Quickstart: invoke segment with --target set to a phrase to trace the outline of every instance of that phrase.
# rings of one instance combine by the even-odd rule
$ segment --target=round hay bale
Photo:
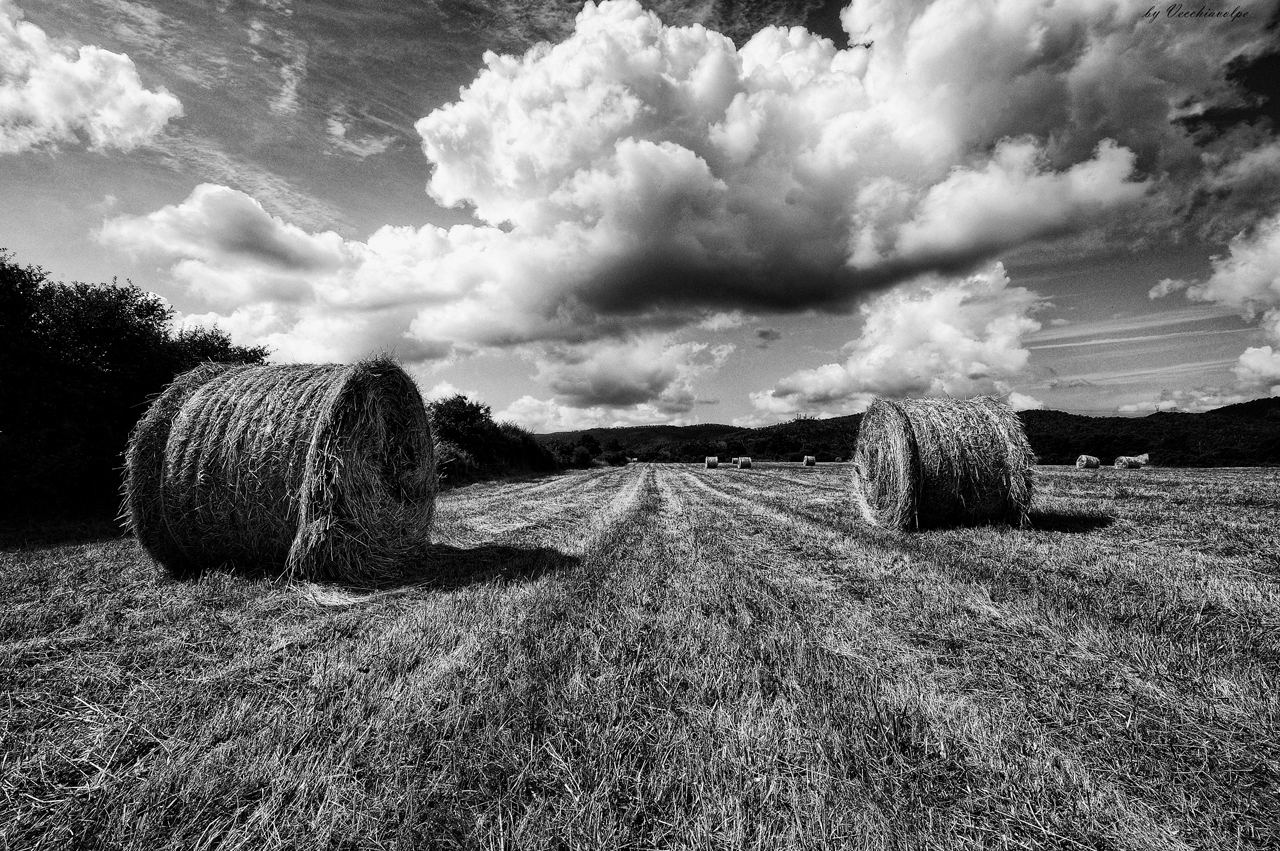
[[[816,456],[804,456],[803,461],[803,466],[816,466]]]
[[[1077,459],[1075,466],[1079,469],[1098,469],[1100,466],[1100,459],[1095,456],[1081,454]]]
[[[1120,469],[1137,469],[1146,465],[1146,461],[1142,460],[1143,456],[1120,456],[1115,459],[1114,467]]]
[[[752,466],[752,462],[750,457],[742,456],[737,459],[737,469],[750,469]]]
[[[718,467],[718,456],[705,456],[705,467],[708,469],[714,469]]]
[[[971,525],[995,522],[1024,525],[1031,502],[1034,457],[1017,414],[993,397],[981,397],[969,401],[929,398],[894,401],[876,400],[863,416],[853,455],[853,497],[863,517],[873,525],[899,530],[954,525]]]
[[[1150,462],[1149,453],[1144,453],[1137,456],[1136,455],[1135,460],[1137,460],[1141,466],[1147,466]]]
[[[281,571],[289,577],[374,583],[398,574],[407,558],[421,553],[428,542],[437,485],[433,434],[424,404],[413,380],[391,359],[378,358],[351,365],[201,366],[177,378],[153,403],[131,435],[125,463],[125,513],[128,524],[148,553],[176,576],[221,566]]]

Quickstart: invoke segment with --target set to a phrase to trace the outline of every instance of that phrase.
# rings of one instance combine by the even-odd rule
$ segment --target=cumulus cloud
[[[932,278],[882,294],[861,308],[864,324],[860,336],[846,346],[847,361],[795,372],[769,390],[751,394],[752,403],[761,412],[777,416],[816,412],[849,413],[864,410],[875,397],[934,396],[969,397],[982,394],[1012,395],[1012,382],[1024,375],[1030,354],[1022,339],[1042,326],[1032,315],[1040,297],[1025,288],[1012,286],[1002,264],[997,264],[987,272],[956,280]],[[1020,408],[1040,407],[1039,401],[1017,392],[1010,401]]]
[[[1259,223],[1253,232],[1240,232],[1231,241],[1226,255],[1212,258],[1212,274],[1204,282],[1161,281],[1149,293],[1153,299],[1183,289],[1190,300],[1215,303],[1238,311],[1247,319],[1260,318],[1259,327],[1269,344],[1245,349],[1233,367],[1239,389],[1246,392],[1264,391],[1280,396],[1280,212]]]
[[[23,20],[21,10],[9,0],[0,0],[0,154],[14,153],[86,139],[91,148],[129,150],[155,139],[170,119],[182,115],[181,103],[164,89],[154,91],[144,88],[130,57],[93,46],[68,47],[54,43],[41,28]]]
[[[206,316],[288,356],[333,358],[390,345],[409,357],[446,359],[497,346],[527,353],[560,406],[669,405],[672,367],[660,357],[613,384],[591,371],[628,361],[644,340],[661,340],[666,353],[679,329],[728,330],[752,315],[801,310],[850,311],[867,297],[925,274],[927,282],[879,297],[867,321],[910,325],[891,316],[895,298],[930,305],[952,301],[1000,332],[954,320],[955,353],[929,339],[924,357],[941,370],[926,382],[923,362],[894,371],[872,358],[877,346],[853,353],[872,366],[865,379],[836,363],[757,397],[760,407],[846,405],[883,387],[955,393],[1008,386],[1033,297],[1002,282],[997,295],[935,277],[963,275],[1011,247],[1107,227],[1205,161],[1170,105],[1210,104],[1230,94],[1222,72],[1227,59],[1261,50],[1261,37],[1248,27],[1189,27],[1164,20],[1135,25],[1131,6],[1116,0],[1079,4],[1040,2],[854,2],[841,16],[855,46],[842,50],[801,28],[765,27],[742,45],[701,26],[667,26],[633,0],[586,4],[563,43],[541,43],[519,56],[484,55],[485,66],[456,99],[416,122],[432,172],[427,191],[440,203],[468,208],[476,222],[447,228],[382,227],[364,242],[297,230],[209,187],[151,216],[113,218],[101,231],[104,241],[172,259],[174,279],[208,304]],[[1270,159],[1219,151],[1223,187],[1268,180]],[[146,235],[149,227],[176,236],[172,243]],[[1007,309],[1000,326],[990,309]],[[340,121],[331,136],[347,139]]]

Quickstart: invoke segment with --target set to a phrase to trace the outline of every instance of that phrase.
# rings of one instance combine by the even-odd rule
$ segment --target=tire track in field
[[[771,481],[775,480],[784,481],[810,489],[817,489],[834,492],[848,492],[847,476],[839,476],[838,472],[816,468],[819,472],[798,474],[785,472],[778,468],[762,467],[759,474],[767,474]]]
[[[707,478],[687,469],[665,474],[658,483],[674,509],[674,522],[687,524],[686,535],[695,541],[690,559],[725,566],[731,572],[772,587],[794,620],[828,656],[824,664],[857,671],[861,700],[888,712],[888,717],[918,719],[923,738],[940,742],[937,764],[927,758],[909,771],[928,778],[932,764],[981,776],[983,785],[1001,781],[988,790],[998,802],[1033,792],[1043,800],[1067,799],[1087,810],[1102,807],[1101,800],[1078,797],[1074,778],[1091,775],[1074,752],[1061,748],[1027,717],[1025,706],[1003,694],[991,695],[965,688],[960,676],[902,630],[903,619],[883,617],[896,601],[882,592],[915,579],[911,559],[890,548],[867,546],[827,527],[805,522],[796,525],[791,515],[712,487]],[[1103,777],[1090,776],[1089,783],[1111,802],[1125,801],[1122,817],[1102,819],[1121,837],[1164,835],[1162,828],[1148,817],[1144,806]],[[992,823],[1017,821],[1018,806],[1005,807],[973,823],[967,811],[942,811],[943,821],[955,817],[957,829],[991,829]],[[846,696],[834,692],[815,699],[848,707]],[[950,589],[962,599],[977,589],[963,588]],[[1025,824],[1012,829],[1025,835]],[[838,678],[846,690],[850,681]]]
[[[1103,726],[1089,737],[1071,733],[1080,717],[1095,713],[1101,718],[1142,710],[1144,718],[1173,737],[1177,747],[1195,751],[1195,732],[1179,732],[1190,708],[1206,705],[1203,689],[1177,661],[1164,670],[1159,659],[1178,650],[1177,642],[1191,643],[1180,651],[1187,660],[1202,658],[1195,598],[1210,593],[1203,585],[1193,589],[1132,553],[1114,552],[1104,568],[1096,565],[1098,536],[1065,535],[1028,530],[964,529],[901,535],[869,527],[855,513],[790,487],[779,493],[763,491],[766,482],[693,473],[696,487],[727,501],[743,519],[798,518],[809,532],[840,531],[867,548],[902,552],[902,570],[882,574],[868,590],[886,624],[931,652],[957,690],[985,702],[1010,700],[1021,707],[1019,723],[1031,735],[1068,754],[1082,776],[1115,788],[1128,813],[1156,812],[1150,790],[1130,777],[1117,753],[1133,752],[1133,759],[1158,759],[1166,770],[1178,770],[1178,761],[1130,727]],[[1211,711],[1199,723],[1211,724],[1223,740],[1221,760],[1248,765],[1246,741],[1265,741],[1263,717],[1221,719]],[[1168,608],[1170,595],[1193,609],[1194,631],[1177,639],[1181,627],[1162,624]],[[1265,639],[1255,630],[1237,634],[1224,661]],[[1265,672],[1266,650],[1260,646],[1240,683]],[[1215,807],[1224,789],[1209,784],[1195,791],[1204,806]],[[1080,571],[1100,571],[1101,586],[1079,585]],[[1164,653],[1151,658],[1152,642],[1172,642]],[[1134,625],[1134,618],[1147,618],[1152,632]],[[1065,545],[1077,547],[1078,556],[1054,550]],[[1200,661],[1196,665],[1207,675],[1217,666]],[[1124,579],[1108,578],[1119,569]],[[1012,696],[1010,682],[1021,684]]]
[[[437,519],[436,542],[454,546],[541,544],[546,544],[571,535],[572,530],[584,528],[593,516],[608,508],[626,488],[620,487],[628,474],[625,468],[562,474],[536,488],[518,488],[509,492],[499,488],[476,497],[464,491],[444,496]]]

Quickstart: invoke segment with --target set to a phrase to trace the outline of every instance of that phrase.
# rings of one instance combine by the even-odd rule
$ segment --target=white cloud
[[[698,400],[693,385],[698,376],[718,370],[734,350],[732,345],[711,346],[700,342],[675,343],[664,335],[651,335],[618,341],[607,340],[575,345],[559,345],[548,347],[534,356],[538,378],[546,383],[555,394],[555,402],[579,408],[603,407],[620,408],[650,402],[658,411],[669,416],[687,414]]]
[[[1028,395],[1014,391],[1008,394],[1007,401],[1010,407],[1014,410],[1019,411],[1044,409],[1044,402]]]
[[[515,401],[505,409],[494,414],[494,420],[512,422],[535,433],[545,433],[596,428],[660,423],[675,425],[689,424],[692,420],[689,416],[673,415],[652,404],[643,403],[627,407],[593,406],[585,408],[568,405],[527,395]]]
[[[955,170],[946,180],[929,188],[914,217],[900,228],[897,243],[898,255],[909,258],[948,258],[991,252],[1038,237],[1080,230],[1100,215],[1138,201],[1147,190],[1146,184],[1128,181],[1135,165],[1135,154],[1108,141],[1099,145],[1096,157],[1059,173],[1048,170],[1045,153],[1031,138],[999,143],[992,159],[980,170]]]
[[[968,397],[983,394],[1011,395],[1013,382],[1024,375],[1030,354],[1022,339],[1041,327],[1031,315],[1039,300],[1037,295],[1021,287],[1012,287],[1001,263],[987,272],[959,280],[927,279],[880,296],[862,307],[864,326],[859,337],[847,345],[847,361],[795,372],[770,389],[750,395],[757,410],[778,416],[805,412],[850,413],[864,410],[875,397],[936,396]],[[1018,392],[1011,401],[1021,408],[1038,407],[1039,401]]]
[[[1227,255],[1212,258],[1212,273],[1207,281],[1189,286],[1186,290],[1188,299],[1216,303],[1238,311],[1249,320],[1261,314],[1260,328],[1271,344],[1245,349],[1232,369],[1240,389],[1247,392],[1266,391],[1280,396],[1280,212],[1258,224],[1252,233],[1239,233],[1230,243]]]
[[[341,118],[334,116],[329,116],[326,121],[327,132],[333,145],[362,159],[367,157],[385,152],[396,137],[390,135],[377,137],[365,136],[360,138],[348,136],[348,125]]]
[[[181,102],[162,88],[157,92],[144,88],[130,57],[93,46],[81,46],[77,49],[55,44],[41,28],[22,20],[22,11],[9,0],[0,0],[0,155],[76,142],[81,135],[95,151],[110,148],[129,150],[153,140],[169,120],[182,114]]]
[[[250,198],[203,186],[182,203],[146,216],[113,218],[102,229],[103,241],[169,259],[176,282],[204,302],[205,316],[293,358],[331,359],[391,346],[410,359],[450,358],[495,347],[512,348],[533,360],[556,405],[612,411],[616,400],[672,410],[690,404],[678,365],[695,356],[672,349],[680,329],[728,330],[757,315],[800,310],[847,311],[869,295],[928,272],[957,275],[1009,248],[1074,232],[1103,230],[1204,160],[1169,105],[1212,105],[1227,95],[1222,71],[1231,57],[1260,50],[1260,37],[1247,27],[1188,27],[1163,21],[1138,26],[1123,2],[855,2],[842,16],[859,45],[843,51],[800,28],[764,28],[741,47],[702,26],[669,27],[633,0],[587,4],[561,44],[540,44],[520,56],[485,55],[485,66],[456,99],[416,123],[432,172],[427,189],[437,201],[473,210],[476,225],[381,228],[363,242],[302,230],[265,214]],[[909,284],[902,293],[879,296],[867,318],[914,336],[916,326],[893,312],[900,302],[960,311],[959,318],[929,317],[920,355],[870,331],[856,374],[840,363],[797,374],[755,401],[778,414],[830,404],[850,410],[880,391],[970,393],[1006,389],[1025,364],[1031,294],[1006,284],[995,293],[970,284]],[[1214,167],[1240,184],[1269,180],[1270,159],[1231,148]],[[339,115],[328,123],[333,143],[359,145]],[[886,350],[901,354],[893,364],[877,360]]]
[[[1165,297],[1173,293],[1182,291],[1191,286],[1190,282],[1184,280],[1167,278],[1162,280],[1148,290],[1148,298],[1154,300]]]
[[[1274,306],[1280,305],[1280,212],[1261,222],[1251,235],[1239,234],[1230,242],[1228,256],[1214,258],[1212,275],[1207,282],[1193,286],[1186,292],[1189,298],[1199,301],[1212,301],[1238,309],[1250,316]]]

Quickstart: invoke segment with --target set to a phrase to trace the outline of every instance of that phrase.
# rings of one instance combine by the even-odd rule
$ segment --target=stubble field
[[[417,574],[377,591],[214,573],[183,582],[167,578],[129,537],[5,545],[0,565],[0,848],[1090,848],[1280,848],[1280,471],[1040,468],[1031,529],[978,528],[899,535],[866,527],[850,508],[846,465],[764,465],[749,470],[642,464],[459,489],[441,496],[434,549]]]

